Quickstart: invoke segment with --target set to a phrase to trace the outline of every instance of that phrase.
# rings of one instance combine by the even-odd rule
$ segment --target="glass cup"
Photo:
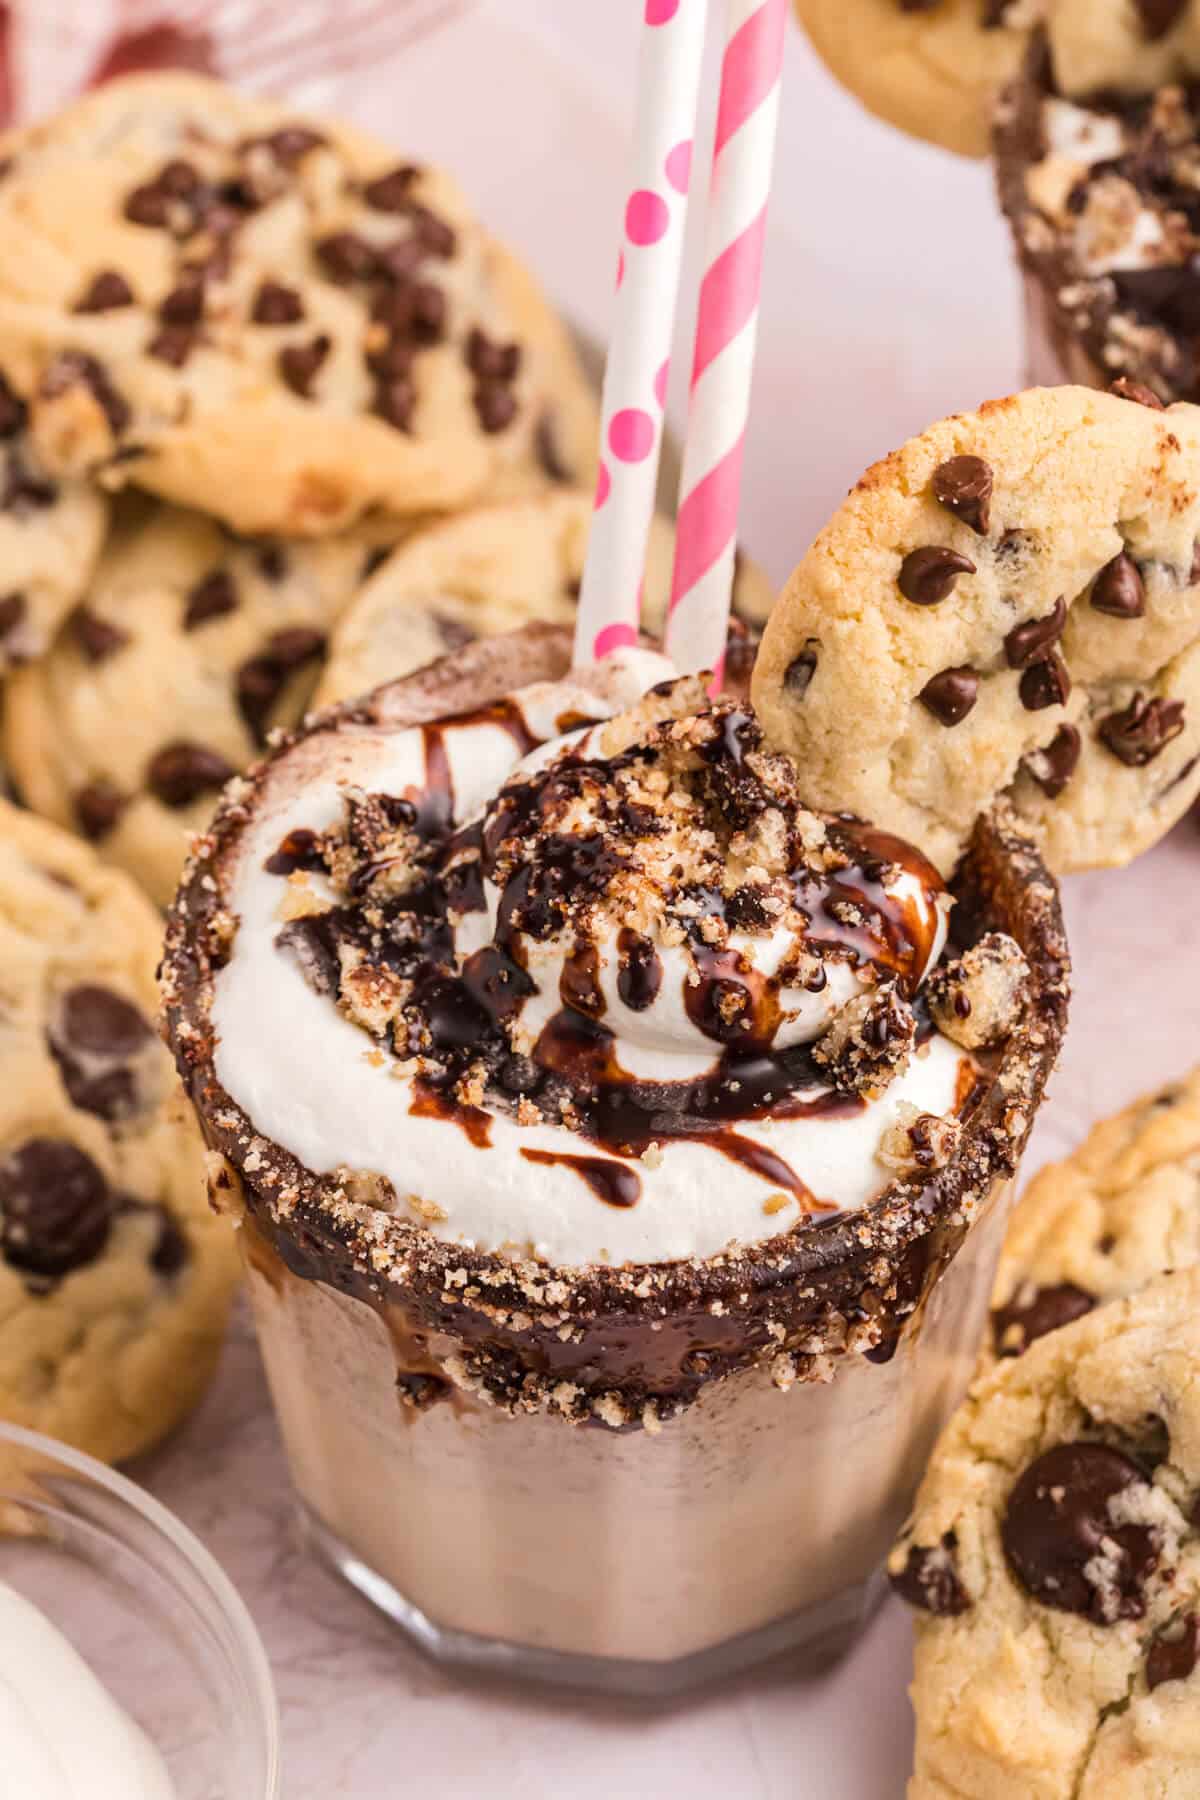
[[[209,1553],[177,1519],[129,1480],[83,1454],[33,1432],[0,1422],[0,1579],[38,1607],[79,1652],[120,1707],[139,1724],[166,1762],[178,1800],[276,1800],[280,1792],[278,1713],[271,1675],[257,1631],[234,1588]]]
[[[701,1262],[559,1271],[445,1243],[386,1212],[349,1207],[284,1150],[265,1141],[216,1077],[211,982],[230,941],[221,880],[254,797],[243,793],[202,845],[167,932],[168,1025],[211,1150],[216,1200],[237,1214],[259,1337],[308,1538],[320,1554],[433,1655],[449,1663],[640,1697],[669,1695],[788,1649],[822,1662],[848,1646],[881,1591],[881,1566],[940,1426],[967,1381],[983,1326],[1014,1176],[1065,1026],[1067,960],[1057,890],[1029,840],[1001,816],[982,819],[954,884],[962,943],[996,927],[1015,936],[1033,972],[1025,1018],[983,1072],[949,1164],[893,1185],[871,1205]],[[417,676],[320,718],[313,731],[407,724],[405,696],[429,709]],[[549,642],[544,634],[511,641],[525,672]],[[566,642],[533,675],[561,674]],[[511,690],[496,671],[476,705]],[[430,672],[444,694],[451,658]]]

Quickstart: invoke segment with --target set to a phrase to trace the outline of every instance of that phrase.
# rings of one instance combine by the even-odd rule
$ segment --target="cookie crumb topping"
[[[959,958],[934,970],[926,989],[930,1011],[939,1028],[954,1041],[969,1049],[984,1049],[1013,1031],[1028,989],[1029,966],[1017,943],[1003,933],[989,932]]]

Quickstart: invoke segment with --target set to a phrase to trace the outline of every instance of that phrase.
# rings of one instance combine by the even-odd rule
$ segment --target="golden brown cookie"
[[[1166,1277],[1047,1336],[975,1384],[938,1443],[910,1522],[889,1563],[893,1584],[916,1610],[916,1760],[908,1800],[1182,1800],[1200,1791],[1200,1523],[1200,1269]]]
[[[222,785],[260,754],[273,727],[296,722],[312,699],[332,627],[384,547],[396,541],[401,526],[370,522],[322,539],[236,539],[209,518],[139,497],[126,499],[87,595],[48,655],[10,680],[3,719],[5,754],[16,788],[33,810],[87,836],[105,859],[130,872],[158,904],[170,900],[191,838],[206,825]]]
[[[46,823],[0,802],[0,1303],[0,1416],[65,1440],[108,1461],[127,1458],[161,1438],[198,1400],[214,1368],[235,1286],[233,1234],[207,1205],[203,1147],[154,1026],[161,926],[152,908],[125,877],[104,867],[87,847]]]
[[[1020,1355],[1035,1339],[1086,1314],[1097,1305],[1132,1292],[1163,1271],[1200,1266],[1200,1069],[1098,1124],[1071,1156],[1038,1172],[1013,1213],[995,1283],[990,1334],[982,1355],[985,1368],[997,1358]]]
[[[1158,840],[1200,790],[1200,409],[1182,404],[1164,412],[1117,396],[1068,387],[1030,390],[937,423],[867,472],[795,570],[767,624],[753,680],[753,701],[771,739],[799,759],[812,805],[856,812],[921,845],[944,872],[953,867],[979,814],[1003,794],[1035,828],[1055,872],[1123,864]]]
[[[559,322],[530,278],[473,217],[452,180],[350,129],[185,73],[125,77],[87,95],[53,118],[0,140],[0,356],[32,391],[32,428],[39,451],[54,473],[93,473],[109,487],[133,482],[248,531],[324,534],[376,506],[407,514],[455,508],[493,491],[533,490],[555,481],[590,477],[594,403]]]
[[[479,509],[436,524],[409,539],[374,573],[334,628],[316,699],[318,706],[352,696],[418,668],[474,638],[493,636],[532,622],[573,624],[592,513],[591,496],[565,490],[535,499]],[[740,557],[734,595],[735,634],[731,641],[730,679],[736,678],[740,650],[751,645],[770,609],[773,594],[764,574],[746,559]],[[642,625],[654,636],[662,632],[670,583],[674,533],[662,517],[654,521],[649,550]]]

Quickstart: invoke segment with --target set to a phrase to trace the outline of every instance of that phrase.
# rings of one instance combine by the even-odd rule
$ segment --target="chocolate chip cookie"
[[[94,485],[82,478],[51,476],[30,439],[27,402],[0,369],[0,672],[43,654],[63,617],[80,597],[99,555],[107,516],[107,501]]]
[[[132,75],[93,92],[52,119],[0,141],[0,355],[31,390],[31,427],[40,454],[54,474],[92,472],[108,487],[135,483],[250,532],[326,533],[376,505],[407,514],[456,508],[486,494],[588,479],[595,423],[592,399],[557,319],[526,272],[483,230],[448,177],[336,123],[314,121],[193,74]]]
[[[1012,1218],[997,1275],[989,1336],[983,1350],[984,1367],[999,1358],[1021,1355],[1034,1340],[1082,1316],[1101,1303],[1131,1293],[1162,1271],[1200,1266],[1200,1068],[1096,1126],[1072,1157],[1042,1170],[1030,1184]]]
[[[0,1274],[0,1417],[55,1435],[109,1461],[128,1457],[163,1436],[200,1397],[216,1361],[236,1277],[232,1233],[207,1205],[202,1145],[153,1026],[161,929],[153,910],[125,877],[104,867],[86,845],[0,801]]]
[[[34,810],[82,834],[162,905],[171,898],[191,837],[206,825],[221,787],[260,753],[273,726],[297,722],[313,694],[333,624],[380,550],[372,524],[321,539],[237,539],[208,518],[139,497],[125,499],[85,601],[75,611],[49,654],[11,679],[3,716],[5,752],[17,790]],[[377,535],[390,545],[401,528],[382,524]]]
[[[1164,411],[1127,397],[1070,387],[1031,390],[940,422],[868,471],[794,572],[767,624],[753,680],[753,700],[771,739],[799,759],[812,805],[869,816],[923,847],[944,872],[955,865],[978,815],[1002,793],[1035,828],[1055,872],[1123,864],[1155,842],[1190,805],[1200,785],[1200,410],[1183,404]]]
[[[531,622],[573,624],[592,513],[591,495],[566,490],[542,498],[479,509],[424,529],[399,548],[369,580],[332,632],[329,658],[318,687],[317,704],[344,699],[409,672],[474,639],[509,631]],[[731,685],[747,673],[758,634],[771,606],[772,592],[766,577],[749,560],[739,557],[728,669]],[[670,582],[674,533],[662,518],[655,520],[649,547],[643,625],[653,636],[662,633]]]
[[[1170,1275],[1043,1338],[975,1384],[936,1447],[911,1520],[889,1562],[892,1584],[916,1610],[916,1761],[908,1800],[1181,1800],[1200,1791],[1200,1523],[1200,1269]]]
[[[800,21],[833,75],[872,112],[908,133],[964,155],[983,156],[988,152],[990,126],[997,101],[1032,47],[1047,39],[1060,93],[1075,96],[1146,92],[1167,80],[1182,80],[1200,71],[1200,23],[1186,0],[1005,0],[795,0]]]
[[[1041,8],[1034,0],[796,0],[797,13],[813,44],[835,77],[870,111],[905,132],[964,155],[986,155],[990,112],[997,94],[1015,72],[1028,43],[1030,30]]]

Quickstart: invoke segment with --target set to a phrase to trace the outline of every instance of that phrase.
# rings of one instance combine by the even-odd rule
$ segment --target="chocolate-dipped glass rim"
[[[532,682],[561,679],[570,666],[570,633],[536,624],[502,638],[470,644],[425,669],[323,712],[275,742],[272,755],[229,786],[208,833],[198,841],[168,919],[163,975],[167,1035],[210,1147],[224,1160],[214,1185],[242,1204],[290,1270],[375,1305],[402,1305],[421,1327],[461,1339],[469,1375],[500,1401],[532,1407],[569,1379],[576,1384],[581,1417],[595,1394],[618,1392],[631,1421],[650,1403],[661,1414],[692,1398],[707,1381],[752,1362],[786,1360],[778,1379],[803,1377],[814,1357],[856,1348],[883,1360],[960,1242],[994,1183],[1014,1174],[1061,1043],[1068,1009],[1069,961],[1057,887],[1028,834],[1002,805],[980,820],[952,888],[958,899],[952,929],[961,948],[997,927],[1017,939],[1032,973],[1020,1023],[986,1068],[964,1115],[961,1141],[948,1163],[930,1174],[894,1181],[870,1204],[702,1259],[570,1268],[463,1247],[355,1197],[345,1172],[318,1176],[259,1131],[216,1077],[213,988],[237,927],[225,901],[242,831],[273,761],[299,743],[367,725],[394,732],[481,708]]]
[[[1034,31],[1021,66],[997,103],[991,131],[996,193],[1008,222],[1025,285],[1030,379],[1042,383],[1069,380],[1104,389],[1118,377],[1145,386],[1164,403],[1196,398],[1196,279],[1190,254],[1142,264],[1137,258],[1090,267],[1075,254],[1072,239],[1056,228],[1030,197],[1026,179],[1048,154],[1044,114],[1045,103],[1060,96],[1051,45],[1044,27]],[[1194,220],[1188,192],[1169,183],[1168,169],[1130,143],[1123,152],[1094,157],[1088,166],[1132,181],[1144,203],[1162,213],[1184,204]],[[1183,81],[1140,93],[1111,91],[1070,97],[1070,103],[1105,121],[1120,120],[1148,140],[1156,138],[1150,122],[1159,97],[1183,89]],[[1083,184],[1065,202],[1069,210],[1086,205],[1087,189]],[[1194,86],[1187,104],[1195,111]]]

